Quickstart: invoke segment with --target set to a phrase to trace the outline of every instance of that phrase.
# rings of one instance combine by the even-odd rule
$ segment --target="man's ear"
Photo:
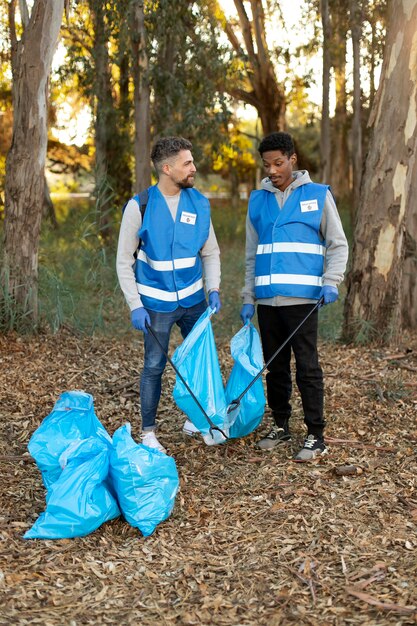
[[[291,164],[293,166],[295,166],[297,162],[297,157],[296,153],[293,153],[290,158]]]
[[[161,168],[161,173],[166,174],[164,175],[169,175],[170,173],[170,165],[168,163],[164,163]]]

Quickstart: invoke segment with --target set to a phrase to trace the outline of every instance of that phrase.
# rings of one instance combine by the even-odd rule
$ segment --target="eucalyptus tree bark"
[[[376,67],[375,50],[376,32],[376,28],[375,24],[372,19],[370,23],[371,29],[371,52],[370,57],[369,80],[369,108],[372,109],[373,104],[376,90],[375,85],[375,71]]]
[[[417,291],[415,281],[416,272],[417,208],[416,194],[417,164],[417,32],[415,28],[417,21],[417,0],[392,0],[388,15],[386,44],[380,83],[369,123],[373,128],[360,198],[358,218],[354,237],[353,264],[348,277],[348,291],[345,304],[344,337],[348,339],[374,339],[386,344],[396,342],[404,325],[416,328]]]
[[[108,45],[108,34],[105,21],[105,4],[100,0],[88,0],[94,24],[94,39],[92,52],[95,72],[93,89],[95,98],[95,174],[96,182],[95,186],[96,206],[100,230],[105,239],[110,238],[110,215],[113,193],[111,177],[109,173],[111,158],[111,144],[117,131],[115,127],[113,100]]]
[[[286,97],[284,88],[277,78],[269,49],[266,42],[265,15],[262,0],[250,0],[252,20],[250,20],[246,11],[244,0],[234,0],[239,22],[239,27],[241,38],[236,34],[231,22],[227,21],[223,15],[223,27],[237,58],[245,66],[245,78],[241,85],[237,86],[230,81],[225,84],[224,88],[232,97],[251,105],[256,109],[262,125],[263,133],[268,134],[272,132],[286,129]],[[222,14],[218,4],[217,5],[220,14]]]
[[[344,0],[331,0],[329,4],[332,24],[332,39],[330,47],[335,79],[335,93],[336,99],[335,112],[332,127],[331,170],[330,183],[334,193],[338,199],[349,198],[351,192],[349,168],[349,154],[348,137],[349,125],[347,111],[346,59],[346,44],[347,22],[346,8]]]
[[[6,162],[4,244],[4,289],[35,324],[38,314],[38,252],[40,231],[44,202],[44,175],[47,144],[48,86],[50,71],[66,4],[66,0],[35,0],[30,13],[24,0],[19,3],[24,32],[18,40],[16,29],[16,0],[11,0],[9,7],[9,18],[13,83],[13,134],[11,147]]]
[[[353,190],[352,194],[354,211],[355,214],[359,202],[362,171],[362,114],[361,91],[360,62],[360,54],[361,32],[362,18],[360,4],[355,0],[350,0],[349,6],[353,53],[353,109],[352,132],[352,182]]]
[[[401,289],[402,293],[401,304],[401,313],[402,327],[411,330],[415,330],[417,326],[417,209],[416,205],[417,191],[417,158],[415,158],[413,164],[413,169],[409,176],[410,186],[408,194],[408,202],[415,204],[412,209],[407,211],[406,220],[405,218],[404,264]],[[416,74],[417,72],[417,67],[415,66]],[[417,150],[417,140],[415,144]]]
[[[135,179],[134,188],[137,193],[149,186],[151,182],[150,147],[150,89],[148,79],[149,65],[147,51],[147,36],[145,23],[144,6],[144,0],[131,0],[131,40],[133,64],[134,99],[134,119],[135,123],[134,140],[135,170]]]
[[[331,37],[331,28],[329,14],[329,5],[328,0],[321,0],[320,6],[323,34],[323,49],[322,80],[322,104],[321,127],[320,145],[321,159],[321,180],[325,182],[330,180],[331,137],[330,134],[330,113],[329,108],[330,86],[330,76],[331,62],[329,45]]]

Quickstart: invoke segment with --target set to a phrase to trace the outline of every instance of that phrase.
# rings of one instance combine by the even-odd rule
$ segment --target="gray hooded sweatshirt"
[[[320,228],[320,236],[326,243],[325,266],[323,277],[323,285],[337,286],[342,282],[348,258],[348,245],[334,199],[329,190],[326,196]],[[245,284],[242,292],[243,304],[263,304],[273,306],[287,306],[297,304],[315,303],[317,300],[279,296],[256,300],[255,293],[255,261],[258,244],[258,234],[250,219],[248,210],[246,222],[246,249],[245,272]],[[274,194],[277,202],[277,216],[289,196],[297,187],[312,182],[307,170],[293,171],[293,181],[283,192],[273,186],[269,178],[262,179],[260,188]]]

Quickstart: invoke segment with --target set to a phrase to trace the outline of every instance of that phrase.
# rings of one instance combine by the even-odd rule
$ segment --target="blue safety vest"
[[[328,186],[314,183],[308,183],[295,189],[289,196],[280,211],[274,193],[264,190],[252,192],[249,203],[249,216],[259,238],[255,264],[255,295],[257,299],[271,298],[277,295],[313,299],[318,299],[322,286],[322,276],[324,271],[325,243],[321,238],[319,232]]]
[[[200,252],[208,238],[210,225],[210,202],[197,190],[190,188],[181,190],[180,198],[175,223],[167,204],[157,186],[153,186],[148,189],[148,201],[142,225],[138,233],[142,243],[137,258],[135,268],[137,286],[143,305],[151,310],[162,312],[174,311],[179,306],[187,308],[195,305],[205,299]]]

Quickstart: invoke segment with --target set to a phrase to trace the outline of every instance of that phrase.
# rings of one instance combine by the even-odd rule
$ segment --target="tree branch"
[[[263,8],[262,1],[255,0],[251,0],[251,5],[257,49],[257,53],[260,59],[260,67],[264,66],[270,63],[270,58],[266,51],[267,51],[265,31],[265,16]]]
[[[19,6],[22,22],[22,23],[25,29],[28,25],[30,20],[29,12],[26,0],[19,0]]]
[[[253,68],[255,69],[258,65],[258,60],[254,48],[252,36],[251,25],[244,7],[243,0],[234,0],[234,2],[239,18],[241,25],[242,33],[249,58]]]
[[[259,111],[261,104],[254,91],[250,92],[244,90],[239,88],[231,88],[227,91],[232,97],[242,101],[253,106]]]
[[[9,25],[10,35],[12,50],[17,44],[16,25],[15,18],[16,4],[17,0],[11,0],[9,7]],[[13,51],[12,54],[13,57]]]
[[[89,53],[92,58],[93,56],[93,45],[88,45],[85,39],[81,36],[74,30],[72,30],[68,27],[63,27],[63,32],[64,36],[75,41],[80,44],[82,48],[83,48]],[[91,36],[85,29],[81,29],[85,36]]]
[[[224,27],[224,29],[229,40],[233,48],[238,55],[242,58],[245,56],[244,50],[242,48],[235,34],[231,25],[228,21],[226,21]]]

